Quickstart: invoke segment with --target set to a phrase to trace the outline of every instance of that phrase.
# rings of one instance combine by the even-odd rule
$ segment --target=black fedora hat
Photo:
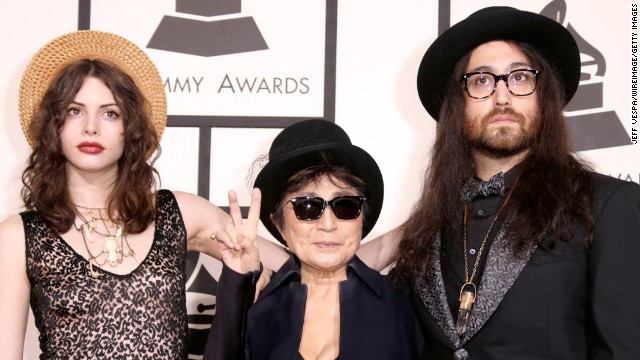
[[[316,119],[302,121],[291,125],[280,132],[273,141],[269,151],[269,161],[259,173],[256,178],[254,185],[262,191],[262,197],[260,219],[268,231],[279,241],[284,244],[284,241],[271,219],[270,214],[281,199],[279,198],[282,187],[290,177],[301,170],[315,166],[326,165],[322,153],[329,157],[330,165],[344,168],[364,181],[368,190],[366,202],[368,209],[363,225],[363,238],[371,231],[379,216],[383,204],[384,188],[382,174],[376,162],[366,151],[352,144],[346,132],[339,126],[329,121]]]
[[[580,54],[575,40],[568,30],[559,23],[543,15],[520,10],[510,7],[497,6],[482,9],[473,13],[447,30],[436,39],[425,53],[418,70],[417,82],[418,94],[423,105],[431,116],[437,121],[442,103],[457,62],[466,54],[481,44],[496,40],[514,40],[532,45],[552,64],[559,75],[564,88],[564,101],[566,105],[577,91],[580,75]]]

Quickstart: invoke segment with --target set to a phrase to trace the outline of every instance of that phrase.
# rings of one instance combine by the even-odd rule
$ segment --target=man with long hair
[[[441,359],[640,359],[640,312],[636,307],[640,292],[640,185],[594,173],[571,149],[562,110],[576,92],[580,76],[580,56],[575,40],[562,25],[544,16],[507,7],[491,7],[478,11],[443,33],[425,53],[418,74],[418,91],[423,105],[438,123],[430,167],[426,172],[423,191],[409,219],[401,227],[394,274],[411,282],[414,290],[414,303],[425,337],[425,357]]]

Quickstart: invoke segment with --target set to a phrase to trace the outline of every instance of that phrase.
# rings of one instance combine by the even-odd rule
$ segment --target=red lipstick
[[[104,147],[100,144],[96,142],[82,142],[82,143],[77,146],[77,147],[81,152],[89,154],[97,154],[101,153],[104,149]]]

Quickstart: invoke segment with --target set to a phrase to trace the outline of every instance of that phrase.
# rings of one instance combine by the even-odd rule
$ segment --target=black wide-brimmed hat
[[[300,171],[311,167],[325,165],[324,153],[332,166],[341,167],[363,180],[368,189],[366,204],[369,208],[364,219],[362,237],[364,238],[371,230],[375,224],[381,211],[384,193],[384,188],[382,174],[375,160],[365,151],[359,147],[352,144],[350,138],[342,128],[334,123],[324,120],[305,120],[289,126],[280,132],[274,140],[269,151],[269,161],[257,176],[254,185],[262,191],[262,197],[260,218],[266,228],[277,240],[286,245],[270,216],[278,204],[283,186],[290,177]]]
[[[469,52],[484,43],[496,40],[514,40],[532,45],[553,65],[559,76],[564,87],[564,101],[566,106],[577,90],[580,76],[580,54],[575,40],[568,30],[559,23],[545,16],[509,7],[496,6],[485,8],[475,12],[446,31],[435,40],[424,55],[418,70],[417,82],[418,94],[423,105],[431,116],[437,121],[446,91],[452,80],[454,69],[459,60]]]

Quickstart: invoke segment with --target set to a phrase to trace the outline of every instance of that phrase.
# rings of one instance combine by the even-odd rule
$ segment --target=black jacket
[[[596,194],[595,228],[590,249],[575,245],[585,229],[573,228],[574,242],[559,242],[551,252],[535,248],[524,258],[514,258],[508,248],[508,241],[501,231],[491,246],[468,331],[460,338],[455,333],[453,319],[446,300],[438,253],[424,284],[415,288],[414,301],[426,342],[424,359],[519,359],[572,359],[640,359],[640,311],[638,304],[640,297],[640,185],[601,175],[595,175]],[[439,246],[435,245],[434,251],[439,252]]]
[[[216,317],[213,322],[204,354],[204,359],[256,359],[297,360],[303,324],[307,291],[306,285],[300,283],[300,266],[296,257],[291,257],[274,276],[262,292],[257,302],[251,306],[251,302],[256,274],[239,274],[224,266],[218,288]],[[339,284],[340,302],[340,360],[418,359],[418,345],[416,341],[417,325],[411,301],[411,295],[408,287],[393,288],[388,277],[368,268],[359,258],[355,257],[347,264],[347,279]]]

